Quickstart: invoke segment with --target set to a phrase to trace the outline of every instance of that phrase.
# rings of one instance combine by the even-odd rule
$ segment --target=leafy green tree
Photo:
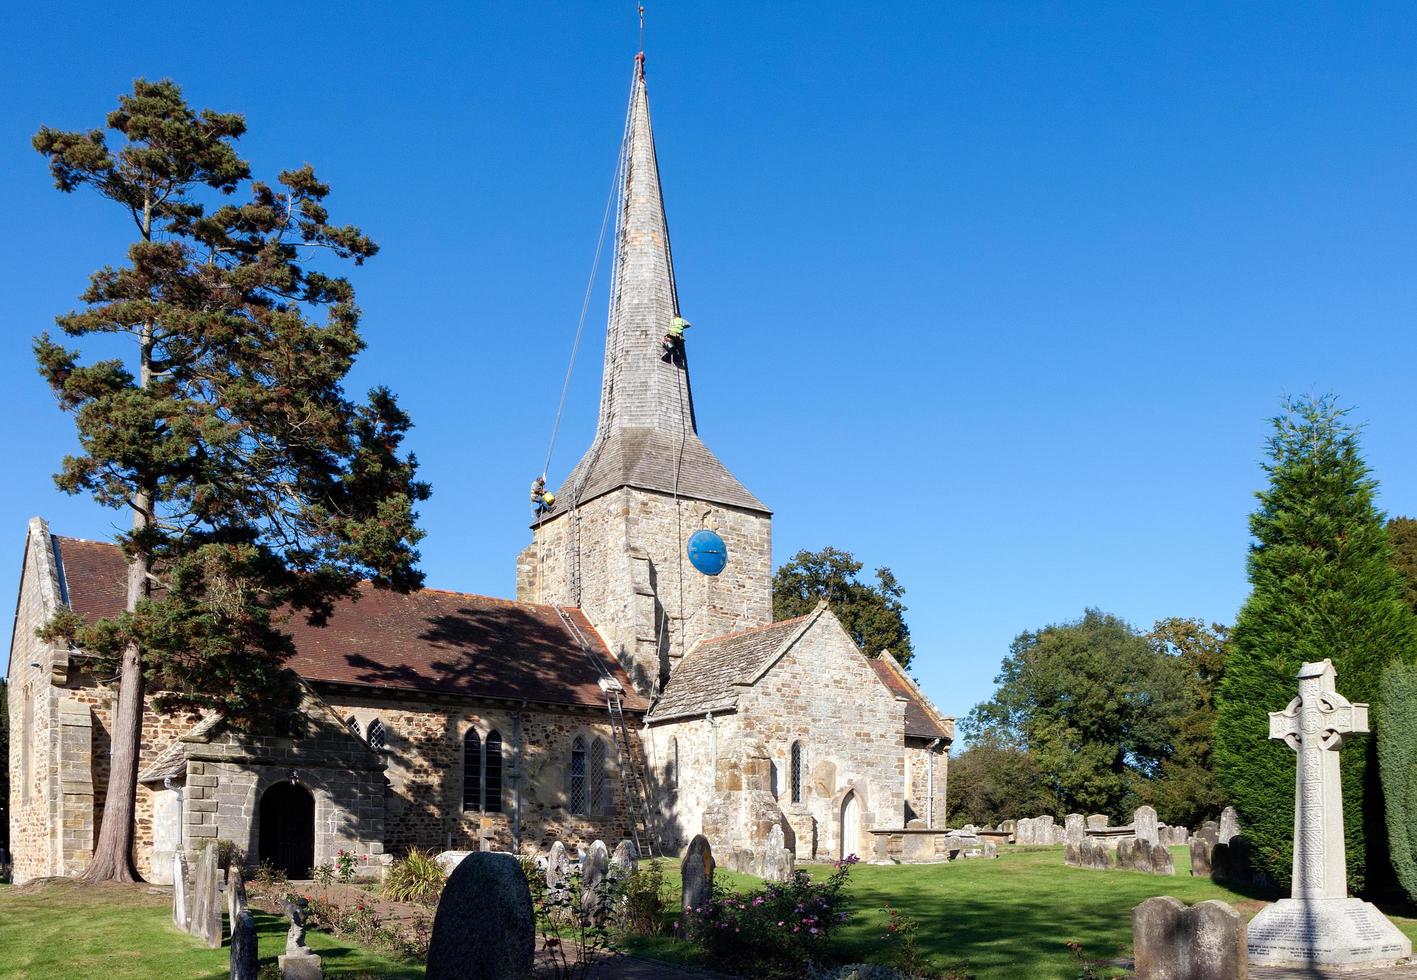
[[[1186,710],[1186,676],[1180,660],[1158,652],[1145,637],[1116,617],[1090,608],[1081,619],[1018,635],[995,681],[998,686],[993,699],[975,707],[960,727],[970,744],[986,740],[1027,750],[1063,812],[1099,812],[1120,816],[1141,802],[1141,784],[1160,775],[1162,763],[1171,754],[1181,716]]]
[[[1143,795],[1165,822],[1196,827],[1206,819],[1216,817],[1227,802],[1215,778],[1212,754],[1215,717],[1214,694],[1225,672],[1228,628],[1217,624],[1207,626],[1203,620],[1174,617],[1158,621],[1147,638],[1157,652],[1177,659],[1185,675],[1185,710],[1178,718],[1176,735],[1170,754],[1161,760],[1159,776],[1145,785]]]
[[[1058,800],[1050,790],[1034,759],[1024,750],[990,741],[971,745],[951,760],[948,773],[949,823],[956,826],[968,823],[993,826],[1003,820],[1048,814],[1059,815]]]
[[[888,567],[875,569],[876,584],[869,584],[857,578],[863,566],[851,553],[830,547],[814,552],[801,550],[775,572],[773,582],[774,617],[779,620],[804,615],[825,599],[860,648],[871,657],[887,649],[904,666],[908,666],[914,655],[910,632],[904,617],[907,607],[900,601],[905,591]]]
[[[1247,565],[1252,590],[1233,629],[1225,674],[1216,696],[1215,760],[1220,784],[1239,813],[1258,866],[1283,885],[1290,879],[1296,761],[1289,747],[1268,738],[1268,712],[1283,709],[1297,693],[1297,674],[1301,663],[1332,660],[1340,690],[1348,699],[1380,705],[1379,677],[1392,658],[1411,661],[1417,641],[1417,620],[1402,599],[1402,580],[1392,561],[1392,548],[1374,500],[1377,485],[1361,456],[1357,431],[1331,397],[1287,400],[1267,444],[1269,485],[1258,493],[1259,507],[1250,518],[1252,541]],[[1342,764],[1346,844],[1350,887],[1359,892],[1385,873],[1383,813],[1370,737],[1346,736]]]
[[[1393,560],[1401,575],[1403,583],[1403,597],[1410,608],[1417,610],[1417,520],[1405,517],[1395,517],[1387,522],[1387,532],[1393,551]]]
[[[130,356],[80,362],[81,353],[43,335],[34,344],[41,372],[76,425],[80,452],[64,459],[57,485],[131,515],[131,528],[116,538],[128,562],[126,610],[93,623],[62,613],[41,630],[46,638],[74,643],[120,675],[112,732],[112,765],[89,880],[137,880],[132,858],[135,781],[146,689],[162,710],[219,711],[237,727],[287,718],[296,696],[295,676],[282,665],[293,650],[285,624],[294,615],[322,625],[337,599],[353,595],[361,578],[402,590],[420,585],[414,504],[430,491],[414,479],[415,460],[399,451],[410,422],[387,389],[375,389],[363,403],[349,400],[341,386],[362,346],[353,288],[346,279],[314,266],[316,259],[362,261],[376,253],[376,245],[355,226],[331,224],[323,202],[329,191],[309,166],[281,173],[274,185],[254,180],[233,145],[246,129],[242,116],[190,109],[175,83],[138,80],[106,120],[119,145],[112,148],[104,131],[66,132],[43,127],[33,140],[62,192],[91,188],[138,229],[124,263],[93,273],[79,309],[56,318],[67,336],[94,340],[106,354],[126,339]],[[221,203],[241,189],[244,200]]]
[[[1391,862],[1399,883],[1411,901],[1417,901],[1417,666],[1399,661],[1392,664],[1383,672],[1377,709],[1377,745]]]

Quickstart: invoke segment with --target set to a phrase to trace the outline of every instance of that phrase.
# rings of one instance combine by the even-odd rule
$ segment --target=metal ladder
[[[623,686],[607,669],[583,632],[572,617],[568,616],[559,604],[552,604],[562,624],[575,640],[599,674],[599,685],[605,693],[608,712],[614,736],[618,743],[623,765],[619,767],[622,797],[625,801],[631,835],[639,854],[648,857],[655,857],[654,826],[648,791],[643,774],[639,766],[623,710]]]

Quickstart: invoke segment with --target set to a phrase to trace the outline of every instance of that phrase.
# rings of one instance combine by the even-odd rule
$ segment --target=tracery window
[[[469,727],[463,739],[463,811],[478,811],[481,806],[482,747],[481,740],[475,728]]]
[[[485,761],[483,768],[483,785],[484,811],[491,813],[502,813],[502,787],[503,757],[502,740],[499,733],[493,729],[488,735],[484,743]]]
[[[356,735],[361,735],[362,732],[360,724],[354,716],[351,716],[344,721],[348,729]]]
[[[569,801],[571,813],[586,814],[587,794],[587,752],[585,739],[578,734],[572,741],[569,775]]]
[[[386,744],[386,730],[382,722],[378,719],[374,719],[369,725],[367,739],[370,746],[377,750],[381,750],[385,748]]]
[[[610,807],[609,803],[610,791],[609,782],[606,778],[606,743],[601,739],[595,738],[590,745],[589,780],[591,812],[597,814],[608,814]]]

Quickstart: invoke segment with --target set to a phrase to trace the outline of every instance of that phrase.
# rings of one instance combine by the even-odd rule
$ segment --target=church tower
[[[664,337],[680,311],[654,144],[642,53],[637,57],[621,163],[620,207],[617,216],[611,307],[608,323],[598,426],[593,443],[558,489],[554,508],[533,525],[533,543],[518,556],[517,599],[580,606],[644,695],[656,694],[677,662],[695,642],[771,621],[771,514],[729,471],[699,438],[688,366],[688,350],[702,335],[694,329],[686,343],[666,353]],[[698,570],[687,554],[690,537],[700,530],[714,531],[726,546],[727,563],[716,576]],[[707,343],[715,336],[710,325],[701,332]]]

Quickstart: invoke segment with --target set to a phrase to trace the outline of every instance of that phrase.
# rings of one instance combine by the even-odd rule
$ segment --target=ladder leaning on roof
[[[619,768],[622,796],[625,802],[631,836],[640,856],[655,857],[654,825],[647,786],[639,766],[623,711],[624,687],[606,667],[581,629],[559,604],[551,603],[565,629],[571,634],[599,675],[599,685],[604,692],[613,733],[618,745],[622,763]]]

